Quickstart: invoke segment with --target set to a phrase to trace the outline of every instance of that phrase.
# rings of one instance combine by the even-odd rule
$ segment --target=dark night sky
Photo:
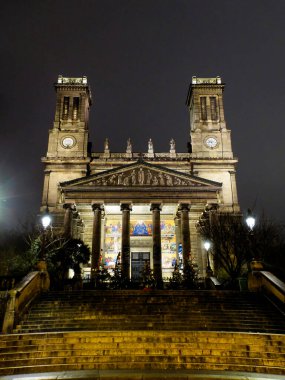
[[[0,96],[1,159],[0,164],[0,226],[8,226],[29,214],[39,210],[42,189],[43,173],[40,158],[46,154],[48,133],[54,117],[55,99],[53,85],[59,73],[65,76],[87,76],[92,89],[93,103],[91,110],[90,128],[93,150],[103,150],[104,137],[109,137],[111,151],[125,151],[127,137],[131,137],[135,151],[146,151],[148,138],[153,137],[155,151],[168,151],[170,138],[175,138],[177,151],[185,152],[189,133],[189,119],[185,101],[192,74],[203,77],[220,75],[226,84],[225,97],[225,111],[228,128],[232,130],[233,153],[239,158],[238,173],[238,192],[242,209],[255,206],[255,211],[258,215],[262,210],[275,219],[284,221],[283,190],[285,186],[284,153],[285,131],[285,51],[285,0],[279,0],[171,0],[56,0],[48,1],[11,0],[0,2],[1,83]]]

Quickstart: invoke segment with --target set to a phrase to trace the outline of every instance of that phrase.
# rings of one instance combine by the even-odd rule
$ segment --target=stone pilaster
[[[65,209],[64,222],[64,235],[67,239],[72,237],[72,226],[73,212],[75,209],[75,208],[74,204],[70,203],[67,203],[63,205],[64,211]]]
[[[236,175],[235,171],[229,171],[231,184],[232,196],[232,201],[234,210],[232,211],[237,211],[239,210],[238,201],[237,192],[236,179]]]
[[[128,280],[130,279],[130,212],[132,208],[130,204],[121,204],[122,218],[122,234],[121,245],[122,243],[121,250],[121,262],[122,260],[121,269],[122,277]]]
[[[189,215],[190,207],[188,203],[184,203],[179,205],[179,210],[181,214],[181,234],[183,253],[183,267],[185,267],[185,263],[188,260],[191,253],[190,229],[189,222]]]
[[[153,228],[152,232],[153,238],[153,264],[154,276],[156,280],[158,288],[159,287],[160,287],[162,283],[162,274],[161,253],[161,234],[160,217],[161,205],[159,204],[152,204],[150,209],[152,212],[152,216]]]
[[[94,214],[93,225],[92,247],[91,266],[91,278],[94,278],[95,270],[99,268],[100,261],[101,243],[101,222],[103,206],[102,204],[94,204],[93,203],[92,208]]]

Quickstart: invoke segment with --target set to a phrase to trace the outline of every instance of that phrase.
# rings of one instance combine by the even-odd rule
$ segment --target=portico
[[[194,247],[197,247],[197,236],[191,236],[190,229],[190,215],[192,208],[194,213],[201,213],[205,206],[205,199],[212,203],[218,203],[217,194],[220,190],[221,184],[180,173],[174,170],[160,168],[155,165],[140,161],[81,179],[66,182],[61,184],[62,199],[66,214],[65,220],[73,223],[73,234],[81,238],[92,246],[91,275],[101,264],[110,269],[114,267],[119,252],[121,257],[122,275],[128,279],[132,278],[137,269],[143,262],[148,261],[158,282],[171,275],[175,263],[182,263],[187,260],[190,254],[195,255],[191,250],[191,240],[194,239]],[[77,223],[70,218],[70,208],[65,205],[73,204],[72,208],[77,211]],[[82,221],[84,228],[77,229],[78,218]],[[182,254],[179,258],[179,247],[182,247]],[[155,179],[150,181],[150,177]]]

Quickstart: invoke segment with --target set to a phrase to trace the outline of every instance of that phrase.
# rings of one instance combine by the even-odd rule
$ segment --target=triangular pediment
[[[179,187],[202,188],[221,188],[222,184],[220,183],[183,173],[161,166],[139,161],[139,162],[129,165],[124,165],[117,168],[101,172],[97,174],[62,183],[60,184],[63,188],[86,187],[134,187]]]

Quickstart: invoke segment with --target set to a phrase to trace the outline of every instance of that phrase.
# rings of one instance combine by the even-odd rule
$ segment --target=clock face
[[[69,136],[62,138],[62,146],[67,149],[68,149],[72,148],[75,144],[75,139],[73,137]]]
[[[215,148],[217,146],[218,142],[216,138],[214,137],[208,137],[205,142],[208,147],[211,148]]]

